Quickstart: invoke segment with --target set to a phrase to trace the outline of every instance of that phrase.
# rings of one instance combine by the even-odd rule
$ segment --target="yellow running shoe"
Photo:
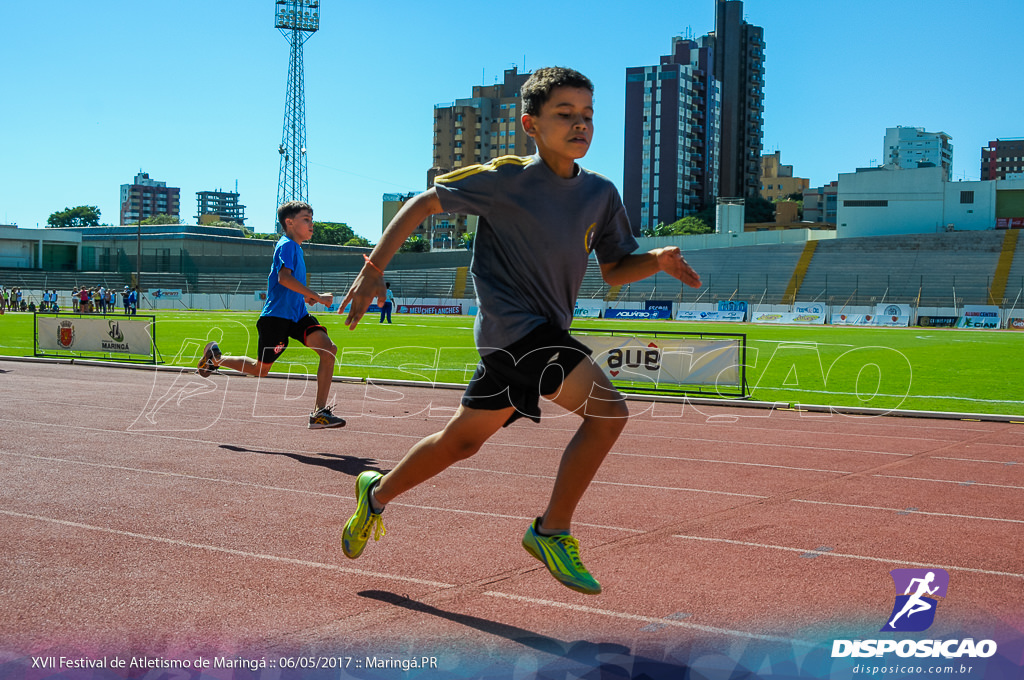
[[[351,559],[358,558],[364,550],[372,528],[374,534],[374,541],[380,540],[386,533],[381,514],[372,512],[369,500],[369,494],[372,487],[384,476],[378,471],[364,471],[356,478],[356,493],[357,509],[344,526],[341,541],[344,554]]]
[[[522,545],[532,556],[541,561],[558,581],[569,588],[585,594],[600,594],[601,587],[584,566],[579,558],[579,542],[569,534],[546,536],[538,534],[536,530],[539,523],[539,518],[531,524],[523,539]]]

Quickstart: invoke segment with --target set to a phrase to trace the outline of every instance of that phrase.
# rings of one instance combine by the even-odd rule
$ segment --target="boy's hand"
[[[353,331],[363,316],[375,298],[380,305],[386,298],[386,288],[383,276],[365,266],[353,283],[339,307],[339,313],[343,312],[346,306],[351,302],[351,307],[344,323]]]
[[[658,264],[661,270],[678,279],[688,286],[695,288],[699,288],[701,284],[700,276],[686,261],[682,256],[680,249],[675,246],[668,246],[660,249],[657,255]]]

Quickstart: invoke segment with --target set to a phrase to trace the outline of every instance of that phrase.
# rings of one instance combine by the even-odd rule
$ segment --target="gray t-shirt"
[[[633,252],[638,246],[617,190],[608,178],[581,168],[572,179],[560,178],[537,155],[530,157],[504,156],[486,164],[467,167],[435,178],[435,186],[442,208],[447,212],[480,215],[471,268],[479,306],[474,329],[475,341],[482,356],[505,347],[547,321],[567,330],[572,322],[574,306],[592,251],[600,264],[612,263]]]

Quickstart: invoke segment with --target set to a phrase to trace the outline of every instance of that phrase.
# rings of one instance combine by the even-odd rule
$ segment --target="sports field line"
[[[994,464],[1004,466],[1012,466],[1022,464],[1018,461],[1004,461],[981,459],[968,458],[950,457],[945,457],[935,456],[933,460],[949,460],[961,462],[967,462],[989,464]],[[990,446],[1006,446],[1014,448],[1018,448],[1018,445],[1006,444],[986,444]]]
[[[673,535],[673,538],[714,543],[720,543],[740,546],[782,551],[832,558],[839,558],[879,562],[889,564],[928,568],[938,568],[950,571],[959,571],[1014,578],[1024,579],[1024,574],[1020,573],[1006,572],[959,566],[939,565],[884,557],[839,553],[819,548],[810,549],[734,540],[730,539],[683,535]]]
[[[1024,524],[1024,520],[1005,518],[998,518],[926,511],[912,508],[899,508],[850,504],[827,501],[818,501],[802,499],[789,499],[793,502],[841,507],[855,509],[862,509],[895,512],[908,515],[922,515],[974,520]]]
[[[350,568],[337,565],[239,550],[98,526],[54,518],[0,509],[0,514],[11,517],[156,543],[166,544],[189,549],[212,552],[250,559],[264,560],[276,563],[324,570],[366,577],[405,582],[441,589],[449,589],[457,586],[452,584],[396,575],[388,573]],[[743,631],[697,624],[665,618],[660,618],[622,612],[490,591],[484,591],[485,595],[538,605],[566,609],[582,613],[605,616],[650,624],[669,625],[723,635],[768,641],[784,642],[813,647],[816,643],[783,637],[765,635]]]
[[[66,520],[0,509],[0,514],[11,517],[46,523],[70,528],[86,530],[145,541],[172,545],[185,548],[226,554],[238,557],[268,561],[310,568],[320,569],[374,578],[400,581],[437,588],[448,589],[456,585],[380,572],[343,567],[338,565],[240,550],[127,531]]]
[[[554,608],[565,609],[581,613],[604,616],[641,623],[662,625],[695,630],[708,633],[766,641],[783,642],[801,646],[816,647],[817,643],[797,639],[767,635],[732,629],[703,625],[676,619],[662,618],[633,614],[569,603],[541,599],[493,591],[485,591],[484,595]]]
[[[956,396],[912,395],[908,394],[898,395],[875,393],[871,398],[890,398],[906,400],[911,399],[927,399],[970,402],[988,404],[1024,404],[1024,400],[1007,400],[1003,399],[997,400]],[[792,392],[810,394],[829,395],[851,397],[860,396],[856,393],[822,390],[807,390],[783,386],[776,387],[772,386],[767,388],[774,392]],[[756,393],[756,386],[750,390],[752,394]]]
[[[970,480],[953,480],[892,475],[884,475],[876,474],[875,477],[915,481],[919,481],[950,484],[962,486],[976,486],[1020,490],[1024,490],[1024,487],[1018,486],[1001,484],[978,482]]]
[[[648,454],[632,454],[611,452],[609,456],[616,456],[649,459],[658,459],[674,461],[714,464],[748,466],[762,468],[769,468],[803,472],[810,472],[841,475],[856,474],[851,471],[821,469],[748,462],[668,456],[663,456]]]
[[[4,455],[43,461],[50,463],[61,463],[143,474],[148,474],[188,480],[254,488],[263,490],[329,498],[349,502],[354,499],[350,493],[328,493],[299,488],[281,487],[229,479],[202,476],[94,462],[51,457],[0,450],[0,456]],[[512,519],[530,523],[536,516],[518,516],[499,513],[444,507],[420,505],[396,501],[392,501],[388,506],[449,513],[473,515],[495,519]],[[638,529],[605,525],[576,521],[575,525],[599,529],[629,533],[644,533]],[[465,470],[468,468],[450,468],[449,469]],[[540,477],[537,475],[524,475],[519,476]],[[725,492],[708,492],[735,495]],[[468,471],[480,471],[469,467]],[[669,490],[680,490],[671,487]]]
[[[34,422],[0,418],[0,422],[34,425],[115,434],[135,435],[219,446],[225,442],[201,438],[176,436],[165,431],[126,430],[98,428],[76,425]],[[847,472],[755,463],[742,463],[709,459],[672,458],[666,457],[671,460],[678,460],[686,462],[703,462],[713,464],[732,464],[797,471],[802,471],[842,474],[852,474]],[[676,487],[668,487],[652,485],[630,485],[640,488],[744,496],[756,498],[767,498],[762,496]],[[421,440],[421,435],[381,432],[374,430],[359,430],[346,426],[346,431],[369,435]],[[514,473],[455,465],[451,470],[463,470],[497,474],[514,474],[554,480],[554,476],[531,475],[524,473]],[[564,447],[558,446],[546,446],[497,442],[492,442],[490,446],[501,446],[555,451],[559,451]],[[907,457],[912,454],[904,454],[843,449],[834,449],[838,451]],[[613,451],[608,455],[641,458],[667,458],[642,454],[626,454]],[[288,453],[299,454],[320,455],[322,450],[318,449],[314,451],[293,450]],[[804,447],[820,452],[827,452],[831,450],[813,447]],[[731,442],[720,440],[701,440],[727,444]],[[377,459],[379,463],[392,462],[392,459]],[[595,480],[595,484],[601,483],[612,484],[617,483]],[[12,455],[23,455],[12,452],[0,451]],[[45,457],[39,457],[45,460],[58,460]],[[274,423],[273,427],[279,427],[280,423]],[[765,446],[786,446],[781,444],[772,445]]]

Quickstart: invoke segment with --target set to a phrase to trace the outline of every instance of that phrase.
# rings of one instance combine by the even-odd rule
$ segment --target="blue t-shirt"
[[[272,316],[297,321],[305,317],[307,313],[304,296],[280,284],[278,277],[282,267],[290,270],[295,279],[304,284],[306,280],[306,271],[303,254],[300,245],[283,234],[276,244],[271,270],[268,277],[267,298],[260,316]]]

